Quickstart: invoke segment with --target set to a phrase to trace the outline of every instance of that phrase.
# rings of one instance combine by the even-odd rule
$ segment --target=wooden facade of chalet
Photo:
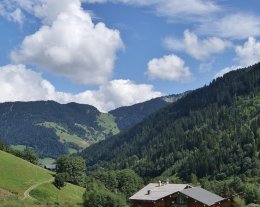
[[[193,187],[189,185],[181,184],[167,184],[163,185],[154,183],[151,183],[142,189],[131,197],[130,198],[131,203],[131,207],[233,207],[231,199],[223,198],[204,189],[199,187]]]

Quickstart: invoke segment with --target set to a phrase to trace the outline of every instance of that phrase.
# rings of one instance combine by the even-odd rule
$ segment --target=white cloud
[[[40,7],[44,7],[45,4],[49,4],[53,1],[51,0],[1,0],[0,5],[0,15],[2,14],[6,14],[1,16],[3,16],[7,19],[10,20],[9,16],[19,11],[20,15],[25,16],[24,13],[25,12],[29,13],[36,16],[40,18],[43,17],[39,11],[40,10],[45,9]],[[60,8],[64,8],[62,7],[66,4],[60,4]],[[51,10],[53,11],[55,8],[54,6]],[[50,12],[49,15],[51,15]],[[25,18],[21,19],[24,20],[24,19]]]
[[[198,60],[204,60],[209,58],[214,54],[222,53],[225,49],[231,47],[231,43],[228,41],[223,40],[219,38],[215,37],[208,38],[203,40],[200,40],[196,34],[187,30],[185,30],[183,40],[180,40],[175,38],[169,37],[164,40],[164,43],[167,48],[171,50],[179,51],[183,51],[185,52],[194,58]]]
[[[177,81],[182,81],[189,80],[192,76],[191,71],[190,73],[189,67],[186,66],[184,61],[182,59],[175,55],[169,55],[158,59],[156,58],[152,59],[148,64],[148,68],[147,73],[149,78],[154,79],[159,79]]]
[[[206,20],[202,24],[199,28],[198,31],[199,33],[209,35],[216,35],[224,38],[239,39],[245,39],[249,37],[250,36],[260,36],[260,20],[259,22],[260,17],[252,14],[238,13],[235,14],[227,15],[222,18],[218,19],[217,18],[214,22],[212,19]]]
[[[102,22],[95,25],[92,21],[91,16],[81,8],[81,4],[79,0],[66,0],[61,4],[59,0],[49,0],[40,6],[35,6],[35,12],[44,19],[48,23],[53,22],[49,25],[44,25],[35,33],[26,37],[19,48],[12,52],[11,56],[13,61],[17,63],[29,64],[33,64],[44,70],[57,74],[62,75],[75,82],[86,84],[99,84],[103,83],[112,76],[117,51],[123,48],[123,44],[120,35],[119,31],[107,28]]]
[[[75,96],[78,102],[83,103],[88,99],[88,103],[90,103],[98,108],[103,111],[105,111],[116,108],[122,106],[126,106],[145,101],[157,97],[162,96],[162,93],[153,90],[153,86],[145,84],[136,84],[129,80],[113,80],[108,83],[104,85],[99,87],[99,90],[95,91],[86,91]]]
[[[223,77],[223,75],[231,71],[237,70],[238,69],[242,67],[240,66],[230,66],[232,67],[227,67],[219,71],[214,77],[214,79],[215,79],[219,77]]]
[[[214,77],[215,78],[221,77],[225,74],[231,71],[236,70],[240,68],[249,66],[254,64],[260,62],[260,42],[258,42],[255,38],[251,37],[249,37],[247,41],[243,44],[245,45],[239,45],[235,47],[236,56],[235,60],[237,61],[239,65],[235,65],[230,67],[227,67],[219,71]]]
[[[183,1],[177,0],[83,0],[84,2],[91,3],[104,3],[108,2],[117,3],[122,3],[137,6],[148,6],[153,9],[156,14],[160,16],[164,16],[169,18],[174,21],[179,20],[187,20],[192,22],[200,20],[204,17],[221,10],[220,6],[215,3],[214,1],[210,0],[181,0]]]
[[[79,0],[62,0],[62,4],[60,0],[39,0],[41,1],[40,5],[39,3],[34,4],[33,7],[32,11],[36,17],[43,19],[45,23],[49,23],[51,24],[62,14],[68,14],[72,16],[73,17],[77,17],[82,20],[87,21],[88,21],[88,23],[92,24],[91,20],[89,18],[89,14],[86,15],[84,11],[81,7],[81,1]]]
[[[9,14],[7,18],[11,21],[21,24],[23,23],[24,16],[23,16],[22,12],[18,7],[17,9],[10,13]]]
[[[220,10],[220,7],[213,2],[214,1],[204,0],[181,0],[183,1],[177,0],[165,0],[163,1],[159,0],[157,1],[156,10],[157,14],[163,16],[169,17],[173,19],[174,21],[177,19],[181,19],[187,20],[192,22],[195,21],[201,21],[201,19],[214,13]]]
[[[98,88],[98,90],[89,90],[76,94],[67,93],[56,91],[55,87],[48,81],[42,78],[41,74],[28,69],[23,65],[7,65],[0,68],[0,102],[15,101],[25,101],[48,100],[53,100],[62,103],[75,102],[92,105],[103,111],[107,111],[122,106],[130,105],[163,95],[160,92],[154,91],[152,85],[142,84],[136,84],[129,80],[113,80]]]
[[[7,6],[5,2],[6,1],[0,2],[0,18],[1,16],[5,18],[9,21],[11,21],[19,24],[23,24],[24,16],[20,8],[12,8],[11,10],[10,6]]]
[[[258,62],[260,62],[260,42],[258,42],[255,38],[251,37],[249,37],[247,41],[241,46],[236,46],[235,51],[237,56],[236,59],[241,65],[246,66],[252,65]]]
[[[48,97],[49,93],[48,88],[45,87],[45,84],[43,79],[42,81],[41,75],[37,73],[27,69],[24,65],[8,65],[6,66],[0,67],[0,94],[1,92],[0,100],[1,102],[10,101],[30,101],[34,100],[45,99]]]

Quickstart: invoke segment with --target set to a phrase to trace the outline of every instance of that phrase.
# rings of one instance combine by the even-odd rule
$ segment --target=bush
[[[126,204],[122,195],[113,193],[107,189],[105,187],[103,184],[93,179],[90,179],[89,181],[88,179],[86,191],[83,197],[84,201],[83,207],[124,207],[127,205]]]
[[[125,169],[117,172],[118,190],[128,198],[143,187],[143,182],[142,178],[137,175],[134,171],[129,169]]]
[[[83,158],[79,157],[61,156],[57,161],[57,172],[60,173],[67,173],[68,176],[67,181],[74,184],[83,186],[84,184],[85,175],[86,171],[86,164]]]
[[[66,173],[59,173],[57,174],[56,174],[54,182],[54,185],[59,189],[65,186],[65,182],[66,182],[68,178],[68,174]]]
[[[251,184],[247,184],[245,187],[245,198],[246,204],[255,203],[260,203],[260,191],[259,187],[256,186]]]
[[[245,207],[245,201],[239,197],[235,197],[234,200],[234,206],[237,207]]]

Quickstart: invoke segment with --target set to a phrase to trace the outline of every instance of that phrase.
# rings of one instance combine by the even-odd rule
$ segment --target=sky
[[[198,88],[208,84],[214,79],[232,70],[252,65],[260,61],[260,0],[236,0],[232,1],[224,0],[79,0],[0,0],[0,102],[21,101],[52,100],[62,103],[74,102],[93,105],[101,111],[106,112],[118,107],[130,105],[161,96],[180,93]]]

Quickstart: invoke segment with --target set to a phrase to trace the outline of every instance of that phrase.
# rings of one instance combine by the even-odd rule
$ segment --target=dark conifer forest
[[[173,180],[179,180],[190,182],[195,178],[200,179],[210,188],[208,181],[215,182],[225,180],[229,185],[232,177],[238,177],[246,182],[255,181],[259,183],[260,165],[260,66],[259,63],[250,67],[228,73],[223,77],[212,81],[209,85],[191,92],[181,99],[146,118],[143,122],[137,125],[126,132],[94,145],[83,151],[82,155],[86,160],[89,170],[97,169],[101,167],[113,170],[118,169],[131,168],[147,181],[157,177],[172,177]],[[260,199],[259,194],[259,186],[254,188],[258,193],[258,197],[255,199]]]

